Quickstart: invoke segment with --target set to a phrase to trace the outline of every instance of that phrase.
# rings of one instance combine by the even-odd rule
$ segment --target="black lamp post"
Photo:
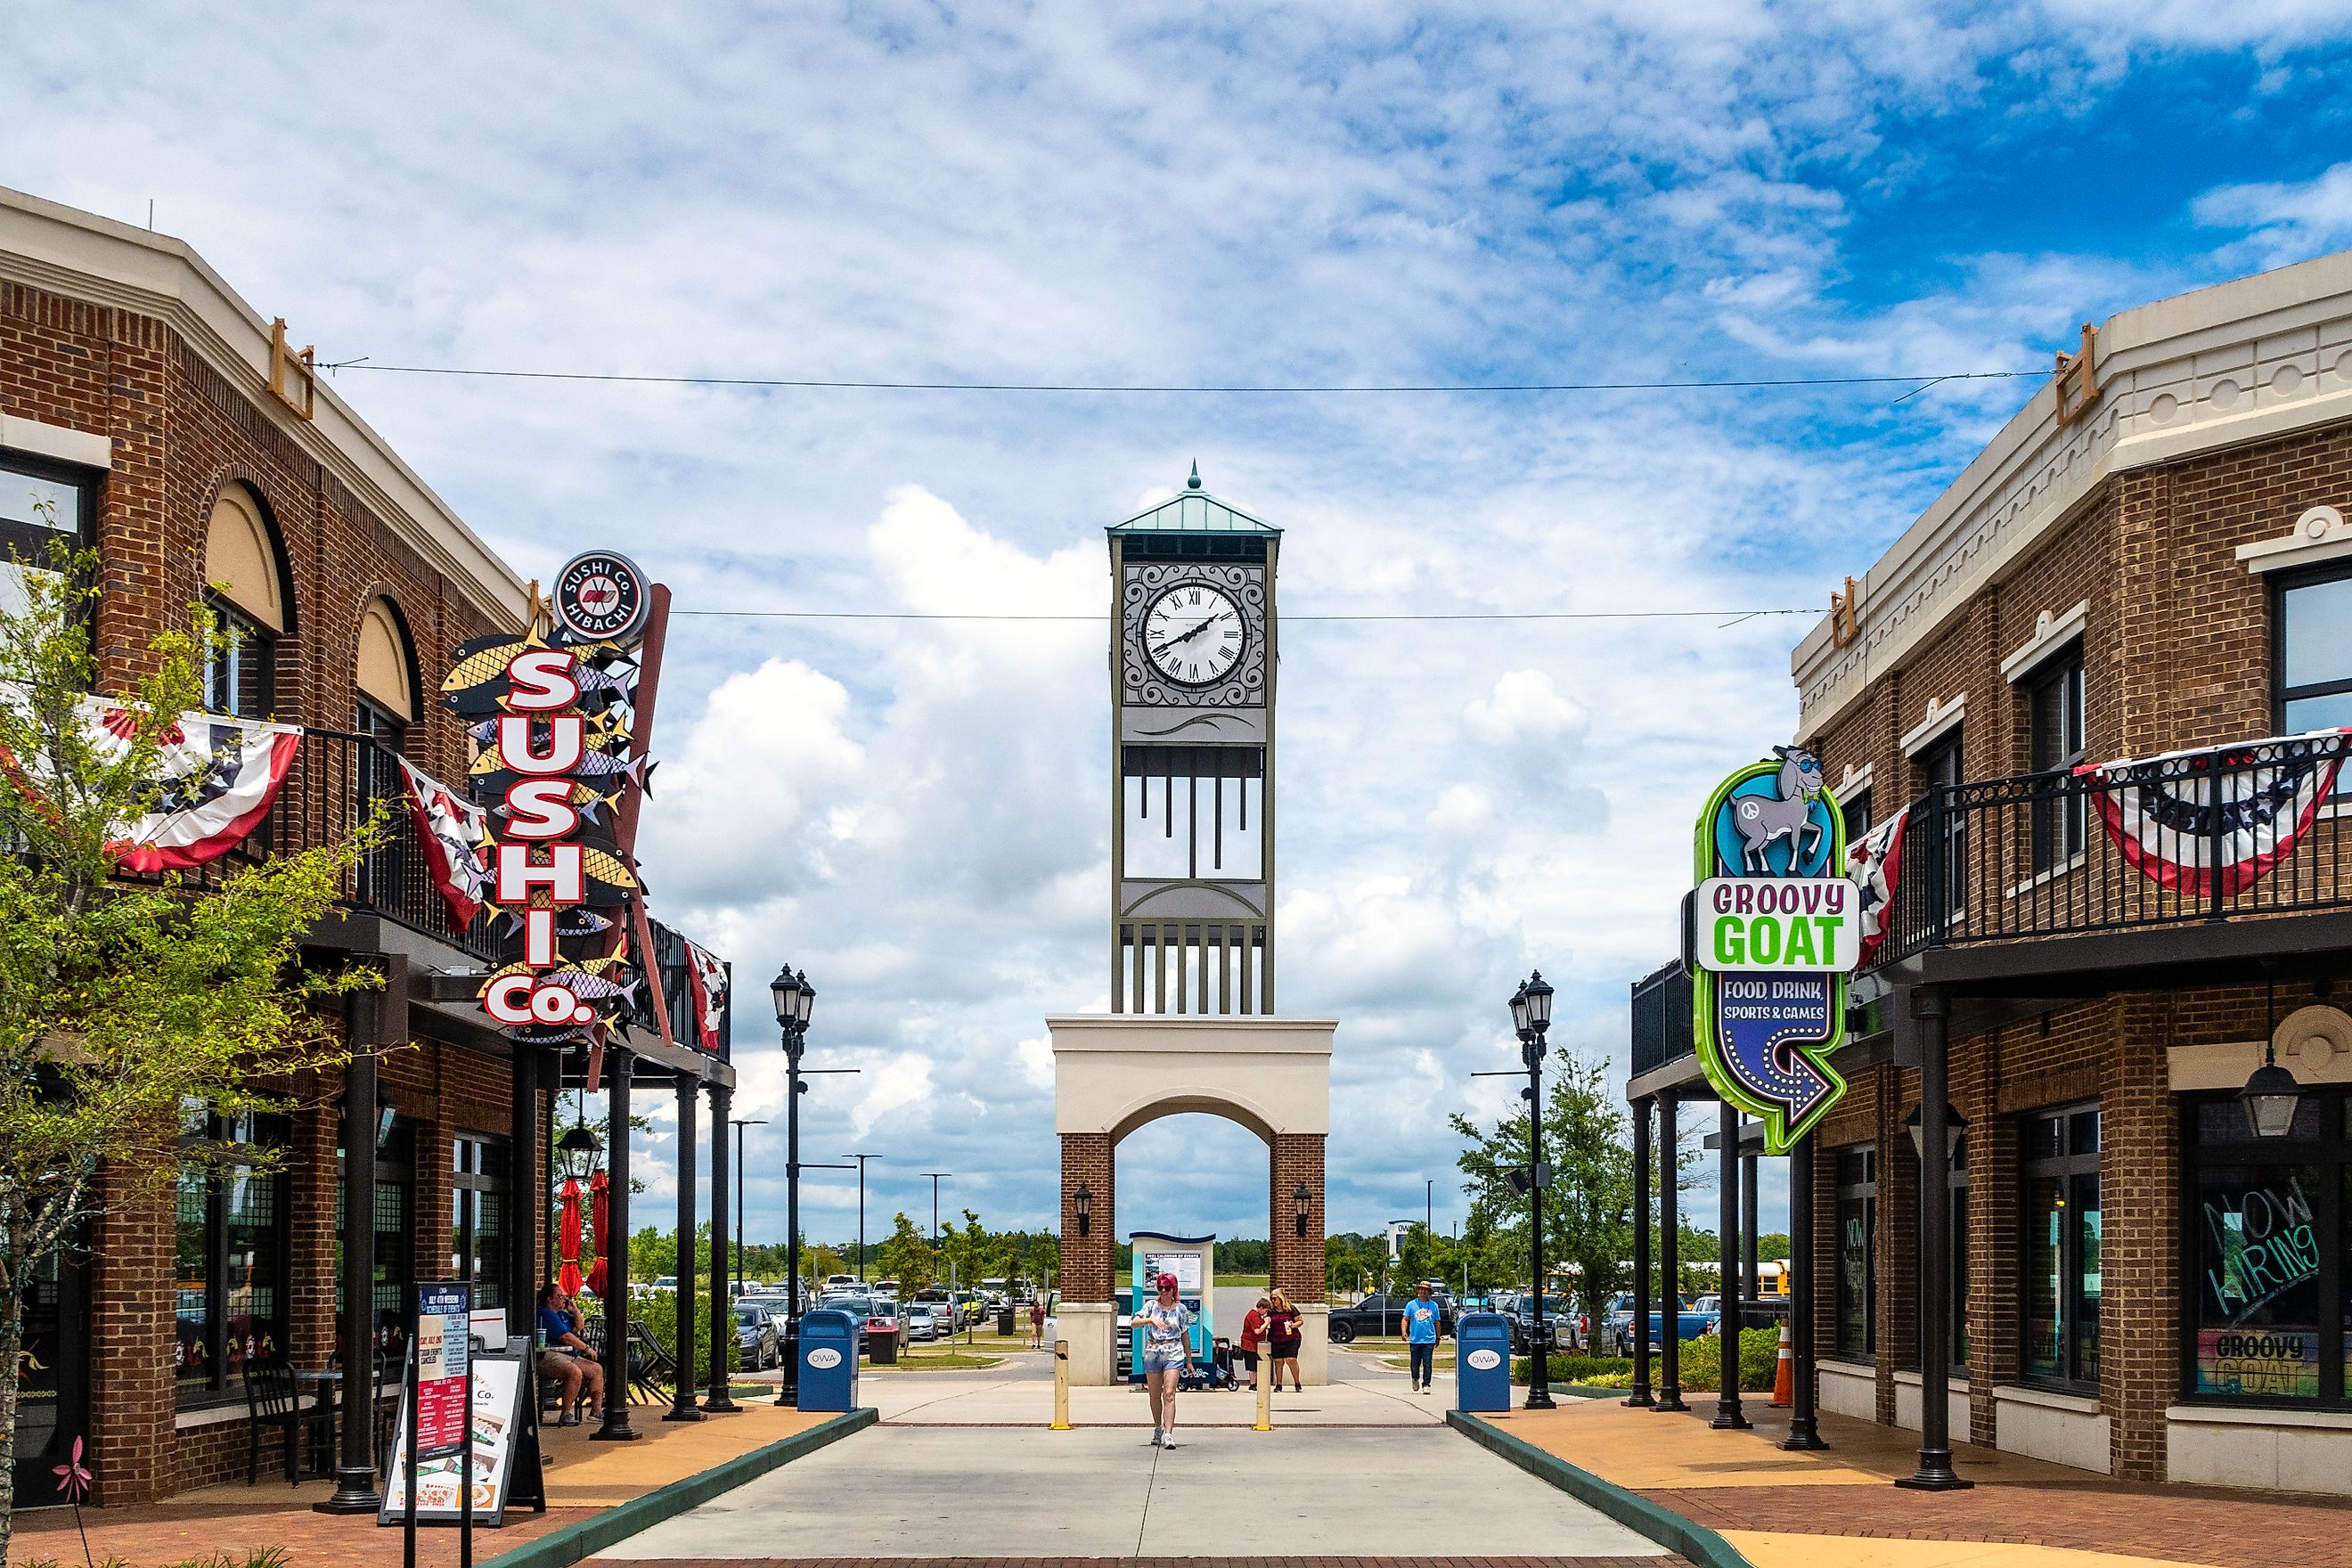
[[[797,1404],[797,1343],[801,1308],[800,1227],[798,1219],[799,1155],[799,1097],[805,1089],[801,1067],[807,1026],[813,1013],[814,991],[803,973],[796,974],[788,964],[782,965],[771,985],[772,998],[788,1066],[787,1228],[788,1295],[787,1340],[777,1405],[791,1405]]]
[[[1537,971],[1515,994],[1508,1004],[1529,1082],[1523,1091],[1529,1111],[1529,1185],[1534,1310],[1530,1329],[1531,1371],[1526,1409],[1550,1409],[1556,1406],[1548,1388],[1548,1363],[1550,1347],[1549,1321],[1546,1311],[1542,1191],[1549,1184],[1542,1153],[1541,1129],[1541,1068],[1554,992]]]

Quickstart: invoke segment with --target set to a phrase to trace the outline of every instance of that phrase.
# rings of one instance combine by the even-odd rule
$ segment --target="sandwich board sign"
[[[1843,1040],[1847,977],[1858,963],[1862,933],[1859,889],[1845,876],[1843,812],[1826,788],[1819,761],[1802,750],[1776,746],[1775,757],[1736,771],[1714,790],[1696,824],[1689,953],[1693,982],[1695,1043],[1703,1071],[1719,1096],[1763,1122],[1767,1150],[1781,1155],[1817,1123],[1846,1091],[1828,1059]]]

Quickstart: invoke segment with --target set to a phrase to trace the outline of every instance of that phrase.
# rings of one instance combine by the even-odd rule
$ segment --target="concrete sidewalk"
[[[1717,1433],[1706,1425],[1716,1406],[1711,1395],[1679,1415],[1624,1407],[1617,1399],[1562,1399],[1559,1410],[1482,1416],[1508,1434],[1721,1533],[1759,1568],[2352,1568],[2352,1506],[2331,1500],[2116,1482],[2082,1470],[1965,1445],[1955,1446],[1955,1468],[1976,1486],[1952,1493],[1912,1493],[1892,1484],[1915,1470],[1916,1434],[1833,1415],[1820,1418],[1826,1451],[1782,1452],[1787,1416],[1753,1395],[1742,1405],[1755,1430]]]
[[[931,1426],[1046,1426],[1053,1417],[1051,1363],[1037,1357],[979,1372],[908,1372],[863,1374],[859,1384],[859,1401],[875,1407],[887,1424]],[[1412,1395],[1405,1376],[1365,1358],[1334,1354],[1334,1384],[1274,1396],[1274,1423],[1277,1428],[1299,1426],[1363,1427],[1442,1426],[1446,1400],[1441,1394]],[[1141,1430],[1151,1425],[1148,1398],[1139,1385],[1075,1388],[1070,1391],[1071,1420],[1076,1427],[1113,1426]],[[1256,1396],[1244,1390],[1181,1394],[1177,1408],[1180,1428],[1249,1428],[1255,1423]]]

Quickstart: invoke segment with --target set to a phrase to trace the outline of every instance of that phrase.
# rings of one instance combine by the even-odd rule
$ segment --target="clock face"
[[[556,621],[573,641],[590,642],[602,640],[628,641],[642,630],[649,607],[649,596],[643,573],[627,558],[612,552],[597,551],[582,554],[566,563],[556,578],[551,596]]]
[[[1234,669],[1247,647],[1247,626],[1239,605],[1224,590],[1202,581],[1179,583],[1159,594],[1145,611],[1140,633],[1147,658],[1164,679],[1186,686],[1202,686],[1221,680]]]

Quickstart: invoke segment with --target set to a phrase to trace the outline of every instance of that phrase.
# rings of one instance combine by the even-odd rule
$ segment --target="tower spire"
[[[1197,458],[1192,464],[1190,476],[1187,482],[1188,490],[1200,490],[1202,487],[1198,468]]]

